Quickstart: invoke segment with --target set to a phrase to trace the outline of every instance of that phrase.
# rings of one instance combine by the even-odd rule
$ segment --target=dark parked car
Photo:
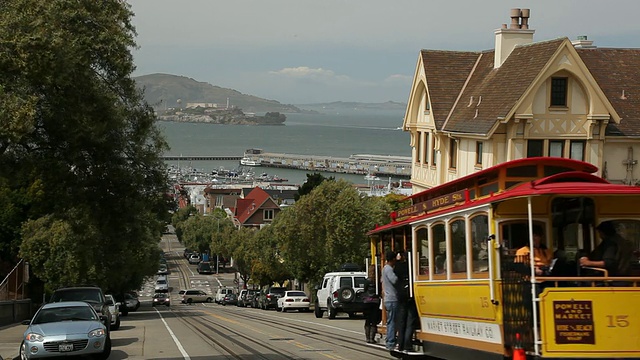
[[[103,315],[107,318],[105,324],[108,333],[111,327],[112,315],[109,309],[106,298],[101,288],[92,286],[84,286],[82,287],[72,287],[60,288],[54,291],[49,301],[51,303],[70,301],[83,301],[90,304],[99,315]]]
[[[258,297],[258,307],[264,310],[273,309],[277,309],[277,302],[278,298],[284,296],[286,289],[285,287],[278,287],[271,286],[263,288]]]
[[[200,262],[197,267],[197,270],[199,274],[210,274],[214,273],[213,268],[210,262]]]
[[[231,293],[227,294],[226,294],[221,302],[222,305],[237,305],[238,299],[237,294]]]

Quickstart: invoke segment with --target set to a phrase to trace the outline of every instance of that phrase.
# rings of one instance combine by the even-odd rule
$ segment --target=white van
[[[215,302],[219,304],[221,303],[225,296],[225,295],[229,294],[234,293],[234,289],[231,287],[227,287],[225,288],[218,288],[218,289],[215,296]]]

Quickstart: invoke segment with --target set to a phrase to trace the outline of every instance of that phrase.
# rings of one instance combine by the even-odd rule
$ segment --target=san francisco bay
[[[319,114],[287,114],[285,126],[247,126],[198,123],[158,122],[159,127],[164,133],[171,149],[164,155],[228,155],[241,156],[246,149],[259,148],[267,152],[315,155],[330,157],[348,157],[354,154],[365,154],[411,156],[409,133],[399,130],[403,122],[404,111],[395,110],[307,108],[323,112]],[[259,167],[254,169],[258,176],[262,172],[288,179],[290,184],[302,184],[306,178],[307,171]],[[206,171],[220,168],[235,169],[240,163],[233,161],[196,161],[191,163],[167,162],[181,166],[189,166]],[[354,183],[366,183],[362,176],[330,173],[323,173],[324,176],[332,176],[345,179]]]

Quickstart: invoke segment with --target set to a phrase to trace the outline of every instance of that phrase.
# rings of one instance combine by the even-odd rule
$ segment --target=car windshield
[[[99,291],[92,289],[71,289],[67,290],[61,290],[57,291],[53,294],[50,302],[75,301],[79,301],[92,302],[97,303],[102,301]]]
[[[284,295],[285,291],[285,289],[283,288],[273,288],[269,291],[273,294],[275,294]]]
[[[306,294],[304,292],[300,291],[290,291],[288,292],[287,292],[286,296],[294,297],[295,296],[306,296]]]
[[[154,298],[165,298],[168,296],[165,294],[156,294],[155,293]]]
[[[93,321],[98,320],[91,308],[84,306],[70,306],[72,307],[58,308],[52,308],[42,309],[37,313],[32,322],[32,324],[41,324],[65,321]]]
[[[162,284],[166,284],[166,281],[164,280],[157,280],[157,284],[164,285]]]

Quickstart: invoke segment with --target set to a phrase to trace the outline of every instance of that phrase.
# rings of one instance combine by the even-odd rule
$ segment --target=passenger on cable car
[[[587,256],[583,256],[579,260],[580,267],[589,267],[606,269],[609,276],[629,276],[631,271],[631,265],[633,254],[633,246],[630,242],[619,235],[613,222],[611,221],[603,221],[595,228],[603,241]],[[581,271],[581,275],[585,275],[589,274]]]
[[[551,264],[554,256],[552,250],[547,248],[543,241],[543,229],[536,225],[533,230],[534,256],[535,273],[539,276],[549,274]],[[515,262],[524,263],[529,263],[530,255],[530,249],[528,245],[525,245],[517,250],[515,256]]]

